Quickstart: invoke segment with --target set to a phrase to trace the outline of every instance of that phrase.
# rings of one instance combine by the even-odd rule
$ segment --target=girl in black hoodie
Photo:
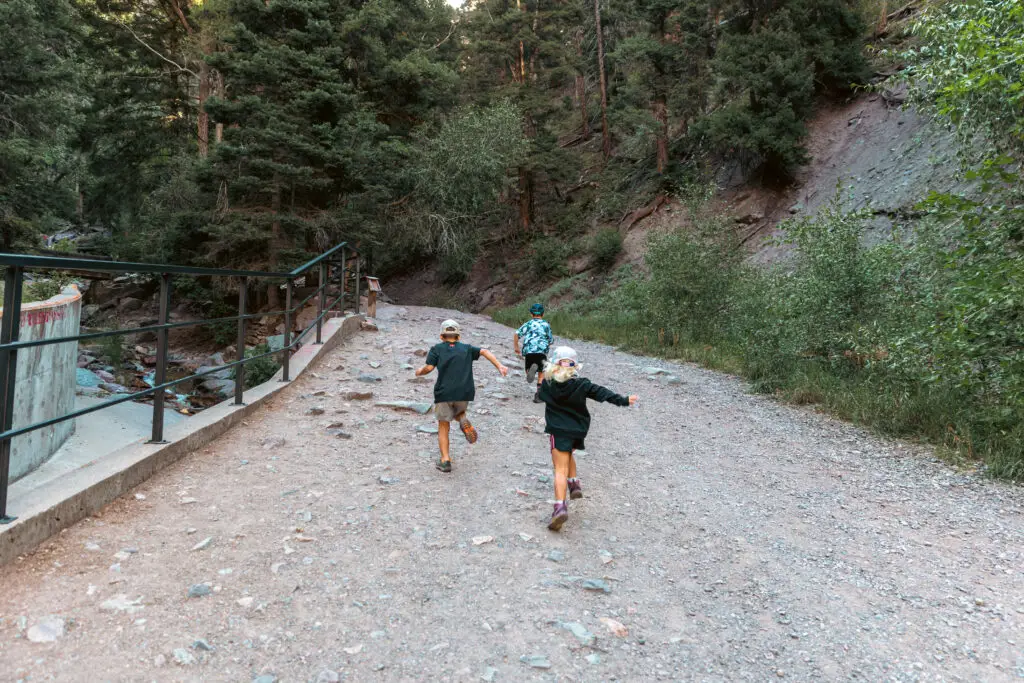
[[[546,432],[550,438],[551,452],[555,475],[555,505],[547,528],[558,531],[568,518],[566,494],[573,499],[583,498],[582,488],[578,478],[573,451],[586,449],[584,440],[589,430],[590,416],[586,403],[587,399],[615,404],[624,407],[634,405],[638,399],[637,395],[622,396],[577,375],[580,368],[575,350],[563,346],[555,349],[551,360],[544,368],[545,379],[540,387],[538,396],[546,405]]]

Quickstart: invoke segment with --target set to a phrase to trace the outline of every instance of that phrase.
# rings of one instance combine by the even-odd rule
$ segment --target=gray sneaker
[[[538,370],[538,366],[535,364],[531,364],[526,371],[526,377],[528,384],[534,384]]]

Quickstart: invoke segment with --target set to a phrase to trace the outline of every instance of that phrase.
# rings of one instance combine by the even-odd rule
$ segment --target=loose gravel
[[[454,473],[437,473],[432,418],[411,405],[431,400],[432,380],[416,381],[412,374],[445,317],[460,319],[467,342],[489,347],[511,364],[511,331],[485,318],[435,309],[380,306],[380,333],[360,333],[249,420],[5,569],[0,606],[0,679],[110,681],[666,681],[1000,681],[1024,677],[1022,489],[953,470],[925,448],[879,438],[855,427],[748,393],[736,378],[577,342],[586,375],[609,388],[642,396],[633,410],[597,404],[587,452],[578,457],[585,498],[570,503],[570,520],[557,535],[546,530],[552,477],[542,415],[520,370],[504,382],[486,362],[477,363],[478,398],[471,410],[481,438],[473,447],[453,435]],[[381,382],[358,381],[371,370]]]

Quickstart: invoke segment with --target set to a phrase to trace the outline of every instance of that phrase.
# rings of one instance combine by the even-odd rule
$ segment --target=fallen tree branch
[[[179,71],[187,73],[198,79],[200,77],[196,73],[186,67],[183,67],[160,53],[140,38],[129,26],[119,19],[115,20],[130,33],[137,41],[151,52],[166,62],[176,67]]]
[[[559,143],[559,148],[566,148],[574,146],[586,141],[589,139],[589,135],[585,135],[581,133],[573,138],[570,139],[564,142]]]
[[[587,181],[578,184],[564,191],[564,195],[568,196],[586,187],[598,187],[598,183],[594,181]]]
[[[632,212],[628,212],[619,222],[620,229],[622,229],[622,223],[628,219],[628,223],[625,226],[624,231],[627,232],[638,223],[649,216],[653,214],[664,205],[668,201],[666,196],[662,194],[657,197],[653,203],[645,207],[643,207]]]
[[[451,24],[450,29],[446,37],[432,47],[427,50],[428,51],[434,50],[438,48],[442,45],[449,40],[454,32],[456,26],[456,22],[452,20]]]
[[[918,11],[917,0],[913,2],[911,2],[899,9],[887,15],[885,20],[888,22],[903,18]]]

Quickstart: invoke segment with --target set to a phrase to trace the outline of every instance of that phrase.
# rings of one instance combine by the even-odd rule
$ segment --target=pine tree
[[[331,0],[233,0],[226,10],[235,27],[224,39],[225,49],[209,58],[228,83],[227,96],[208,99],[207,108],[214,120],[225,125],[224,140],[211,155],[215,180],[227,184],[211,258],[220,263],[259,263],[275,269],[325,245],[323,238],[364,236],[379,216],[381,204],[393,200],[401,188],[397,165],[410,132],[454,100],[455,75],[445,62],[445,35],[451,32],[448,9],[438,4],[392,2],[348,3]]]
[[[484,0],[473,6],[468,16],[465,84],[477,103],[488,103],[507,98],[522,111],[524,136],[531,142],[529,154],[519,169],[517,228],[523,234],[533,231],[536,221],[536,193],[539,176],[545,180],[560,179],[570,175],[575,164],[558,146],[559,104],[563,95],[576,89],[572,37],[581,20],[582,5],[562,0]]]
[[[77,89],[78,77],[75,61],[79,37],[72,8],[66,0],[9,0],[0,4],[0,239],[5,250],[11,250],[17,243],[32,242],[42,229],[42,222],[49,216],[73,216],[74,200],[68,174],[74,163],[67,146],[67,139],[80,105]]]
[[[175,0],[125,0],[114,2],[77,1],[84,32],[84,50],[89,66],[84,76],[84,88],[88,94],[84,116],[76,131],[76,145],[87,169],[82,184],[86,220],[110,227],[115,255],[129,259],[188,260],[194,252],[196,231],[205,218],[199,210],[204,200],[192,182],[197,145],[196,62],[189,59],[189,37],[182,20],[193,22]]]
[[[648,117],[632,115],[634,123],[633,133],[653,140],[656,170],[661,175],[669,165],[669,144],[673,122],[684,132],[693,119],[702,114],[706,106],[708,73],[707,67],[711,36],[710,8],[707,0],[639,0],[629,5],[627,11],[638,31],[619,42],[614,57],[626,73],[625,82],[618,93],[624,98],[619,109],[631,107],[637,112],[649,109]]]
[[[760,161],[768,171],[784,175],[807,158],[802,144],[806,131],[803,121],[811,114],[817,92],[847,89],[865,76],[866,64],[860,49],[860,39],[865,30],[862,20],[847,0],[787,0],[774,6],[755,0],[745,0],[727,8],[729,14],[713,64],[718,84],[717,95],[725,104],[703,124],[708,136],[719,149],[729,148]]]

